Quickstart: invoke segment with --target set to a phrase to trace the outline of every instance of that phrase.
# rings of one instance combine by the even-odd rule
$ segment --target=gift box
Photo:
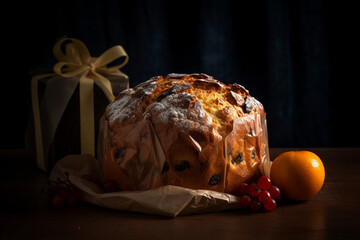
[[[28,130],[28,147],[34,154],[38,167],[45,171],[50,171],[58,160],[69,154],[89,154],[96,157],[96,146],[99,121],[106,107],[119,92],[129,87],[128,76],[119,70],[128,62],[128,56],[122,46],[118,45],[109,49],[98,57],[92,57],[83,41],[71,38],[62,38],[54,44],[53,53],[58,62],[53,66],[53,72],[49,71],[45,73],[34,75],[31,79],[31,87],[32,109],[34,128]],[[108,65],[118,59],[122,60],[120,64],[113,66]]]

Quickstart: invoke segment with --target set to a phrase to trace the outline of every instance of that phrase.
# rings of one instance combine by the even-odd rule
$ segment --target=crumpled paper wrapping
[[[102,164],[101,166],[106,178],[115,181],[123,190],[146,190],[169,184],[197,189],[204,188],[220,192],[236,193],[239,186],[242,182],[254,181],[261,175],[266,175],[264,167],[270,160],[268,148],[268,141],[266,119],[266,113],[255,113],[233,119],[233,128],[230,134],[223,138],[215,135],[213,140],[206,140],[199,141],[189,133],[180,132],[170,124],[166,125],[154,124],[152,120],[145,117],[134,123],[124,125],[113,131],[109,126],[108,120],[103,117],[100,122],[98,149],[98,158]],[[176,166],[169,165],[183,160],[192,166],[184,171],[180,170],[176,171]],[[234,170],[233,165],[227,164],[241,153],[241,159],[238,170]],[[208,184],[214,176],[220,180],[212,184]],[[168,169],[162,170],[167,162]],[[192,175],[191,179],[185,175]],[[226,181],[230,178],[234,181]],[[154,119],[157,114],[153,114]],[[203,165],[207,167],[202,169]]]
[[[239,197],[230,194],[207,190],[194,190],[186,188],[168,185],[144,191],[123,191],[108,193],[103,193],[102,189],[96,184],[81,178],[84,174],[89,174],[95,179],[102,179],[102,173],[98,161],[90,155],[69,155],[59,161],[54,167],[50,175],[49,179],[55,182],[57,178],[66,179],[65,171],[69,173],[69,181],[73,184],[81,191],[81,200],[110,209],[129,211],[173,217],[192,214],[221,211],[231,209],[236,209],[240,208],[239,201]]]

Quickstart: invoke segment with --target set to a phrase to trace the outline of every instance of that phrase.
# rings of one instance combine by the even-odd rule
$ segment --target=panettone
[[[265,116],[262,104],[250,95],[246,89],[237,83],[226,85],[205,74],[170,74],[165,77],[157,76],[133,88],[121,92],[114,102],[107,107],[102,121],[100,135],[99,152],[105,179],[110,179],[116,181],[121,190],[144,190],[170,184],[195,189],[207,189],[231,193],[235,193],[242,182],[250,181],[259,176],[259,168],[266,157],[267,147]]]

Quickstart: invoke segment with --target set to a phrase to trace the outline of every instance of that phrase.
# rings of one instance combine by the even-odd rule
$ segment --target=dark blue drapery
[[[76,0],[72,1],[48,1],[41,4],[31,1],[21,6],[9,6],[9,10],[16,16],[22,16],[22,21],[13,22],[13,27],[6,28],[8,46],[17,45],[9,56],[21,69],[18,73],[24,87],[18,90],[19,96],[9,104],[2,95],[3,109],[15,118],[20,120],[16,127],[8,128],[14,121],[5,117],[1,128],[4,136],[0,147],[22,147],[27,118],[27,104],[21,112],[14,107],[29,101],[29,85],[25,77],[27,72],[39,68],[51,68],[55,61],[52,56],[52,47],[57,38],[64,35],[81,39],[86,43],[93,55],[97,56],[110,47],[117,44],[123,45],[130,57],[130,61],[123,69],[130,77],[131,87],[154,76],[174,72],[181,73],[204,72],[226,83],[237,82],[245,86],[251,94],[262,102],[268,115],[269,139],[271,147],[311,147],[360,146],[360,139],[355,137],[359,133],[356,116],[351,115],[357,109],[354,104],[357,100],[357,86],[353,81],[359,78],[356,72],[356,63],[349,58],[355,55],[353,32],[358,31],[351,27],[356,17],[352,12],[353,6],[317,0],[293,1],[280,0],[256,1],[151,1],[96,1]],[[18,88],[18,81],[14,80],[4,84],[4,88]]]

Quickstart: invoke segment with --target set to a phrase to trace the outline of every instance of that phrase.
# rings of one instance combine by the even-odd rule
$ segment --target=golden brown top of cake
[[[233,119],[255,112],[260,113],[264,112],[262,104],[251,96],[247,90],[237,83],[226,85],[206,74],[170,74],[164,77],[160,76],[155,77],[131,89],[125,90],[118,95],[114,103],[110,104],[106,110],[105,117],[108,121],[110,129],[115,132],[119,128],[128,124],[135,123],[141,119],[151,119],[153,125],[161,125],[174,127],[180,131],[187,133],[195,132],[205,137],[210,135],[220,135],[222,137],[226,136],[231,132]]]

